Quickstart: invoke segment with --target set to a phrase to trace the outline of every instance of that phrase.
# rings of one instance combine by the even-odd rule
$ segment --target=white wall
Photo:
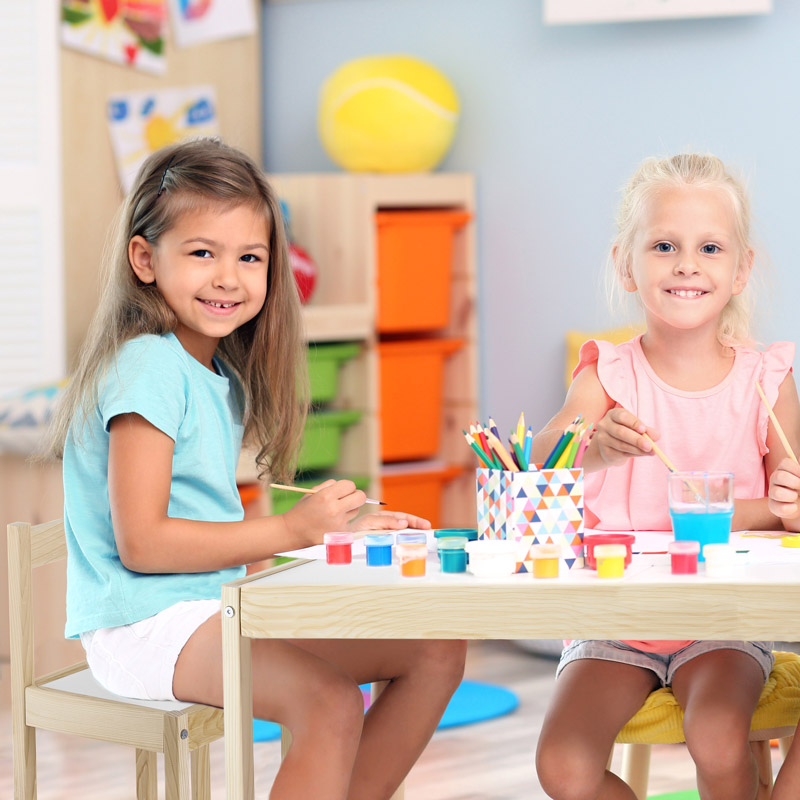
[[[462,100],[459,135],[441,169],[475,172],[478,180],[483,416],[493,415],[503,430],[514,424],[521,409],[535,427],[542,425],[561,403],[565,328],[600,328],[611,323],[602,294],[600,278],[610,236],[619,188],[642,157],[691,149],[714,152],[745,172],[752,189],[757,231],[771,256],[774,288],[761,307],[767,323],[758,330],[763,339],[800,339],[800,272],[796,263],[800,121],[800,3],[776,0],[774,13],[765,16],[560,27],[543,26],[539,0],[309,0],[264,8],[265,164],[269,171],[335,171],[316,137],[317,94],[323,79],[342,62],[367,54],[408,53],[430,61],[450,77]]]

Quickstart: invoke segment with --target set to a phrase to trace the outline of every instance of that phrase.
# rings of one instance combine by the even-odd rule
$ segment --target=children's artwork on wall
[[[157,74],[164,74],[166,67],[164,49],[167,17],[166,0],[62,0],[61,40],[65,46],[121,64]]]
[[[215,93],[212,86],[196,86],[125,93],[111,96],[108,105],[108,117],[113,147],[122,186],[126,194],[131,189],[136,172],[148,155],[162,147],[189,137],[218,135],[219,129]]]
[[[772,12],[772,0],[605,0],[601,2],[594,0],[544,0],[543,11],[544,24],[565,24],[687,18],[764,14]]]
[[[176,44],[182,48],[219,40],[252,35],[256,34],[256,22],[253,0],[170,0],[172,26]]]

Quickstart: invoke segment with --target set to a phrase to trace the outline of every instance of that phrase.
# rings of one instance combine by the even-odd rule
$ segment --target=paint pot
[[[622,578],[625,570],[626,544],[600,544],[594,546],[594,556],[596,563],[597,574],[599,578]]]
[[[469,571],[477,577],[495,578],[510,575],[516,573],[516,542],[502,539],[480,539],[475,541],[468,541],[465,549],[469,556]]]
[[[392,562],[392,547],[394,539],[392,533],[375,533],[365,535],[364,539],[366,550],[366,562],[367,566],[389,566]]]
[[[468,541],[467,537],[459,536],[452,536],[450,537],[441,537],[437,539],[438,552],[440,560],[440,568],[443,573],[462,573],[466,571],[467,561],[467,556],[465,548]]]
[[[737,571],[736,553],[731,545],[718,543],[704,545],[703,549],[706,565],[706,574],[708,577],[721,578],[728,578],[734,576]]]
[[[684,540],[679,541],[673,541],[668,544],[668,551],[671,557],[671,570],[672,574],[696,574],[698,569],[698,558],[700,550],[700,545],[698,541]]]
[[[533,559],[533,578],[557,578],[559,575],[559,566],[561,551],[560,545],[551,543],[549,544],[545,543],[530,546],[529,557]]]
[[[397,534],[396,537],[396,544],[416,544],[420,543],[427,544],[427,536],[425,532],[417,531],[405,531]]]
[[[349,532],[331,532],[323,534],[323,542],[326,548],[326,559],[328,564],[350,564],[352,560],[352,550],[353,534]]]
[[[434,536],[436,539],[456,537],[465,537],[470,541],[478,540],[478,532],[477,528],[447,528],[443,529],[434,529]],[[469,556],[467,553],[466,557],[467,565],[469,562]]]
[[[596,564],[594,552],[595,545],[606,544],[622,544],[626,546],[625,567],[630,565],[632,557],[632,546],[635,541],[635,535],[631,533],[595,533],[595,534],[584,534],[584,545],[586,566],[592,569],[596,569]]]
[[[426,562],[428,550],[426,542],[414,542],[402,543],[398,542],[395,549],[402,577],[421,577],[425,575],[426,569]]]

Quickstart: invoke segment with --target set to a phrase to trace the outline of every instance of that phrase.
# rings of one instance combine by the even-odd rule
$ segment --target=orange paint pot
[[[560,546],[556,544],[540,544],[531,546],[529,553],[533,561],[533,578],[557,578],[559,573]]]
[[[427,543],[398,543],[395,547],[397,559],[400,567],[400,572],[403,577],[423,577],[426,573],[427,547]]]

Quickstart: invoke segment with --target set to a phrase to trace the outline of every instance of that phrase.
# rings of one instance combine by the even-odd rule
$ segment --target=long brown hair
[[[154,285],[141,283],[128,261],[128,243],[133,236],[142,235],[152,246],[174,225],[181,214],[208,207],[226,209],[244,205],[264,214],[269,237],[269,263],[266,300],[259,314],[220,341],[217,354],[239,375],[245,398],[245,442],[255,447],[260,474],[268,472],[279,481],[292,477],[308,405],[307,373],[302,336],[299,296],[290,263],[279,201],[260,169],[248,156],[216,139],[187,140],[159,150],[145,161],[110,233],[103,260],[103,283],[100,301],[83,344],[76,369],[55,414],[50,429],[50,453],[60,458],[71,422],[85,422],[98,398],[98,382],[126,341],[142,334],[162,334],[176,330],[177,317]]]

